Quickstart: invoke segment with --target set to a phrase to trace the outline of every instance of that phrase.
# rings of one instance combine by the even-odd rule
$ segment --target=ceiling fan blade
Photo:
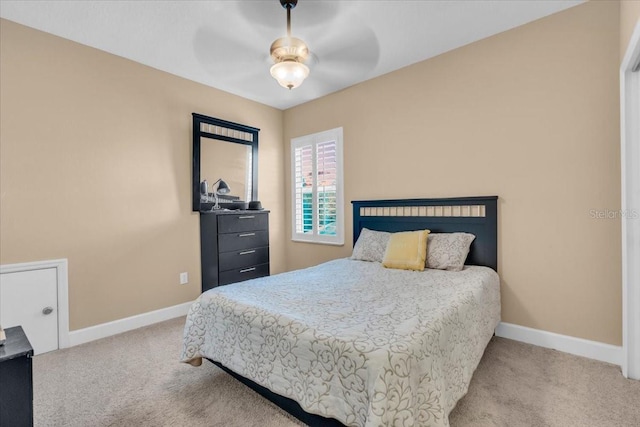
[[[207,27],[200,27],[196,32],[193,42],[193,47],[196,58],[209,74],[217,76],[229,75],[248,74],[252,73],[256,67],[257,63],[261,63],[268,56],[268,52],[263,52],[260,48],[260,43],[253,43],[248,40],[252,37],[239,37],[233,38],[224,33],[219,32],[213,27],[205,26]],[[227,59],[233,55],[233,62]]]
[[[311,47],[317,60],[317,64],[312,64],[312,72],[325,78],[330,78],[335,82],[351,82],[363,79],[377,66],[380,54],[380,47],[374,32],[368,27],[362,25],[351,27],[347,36],[338,40],[333,40],[329,37],[324,37],[317,40],[317,45]]]

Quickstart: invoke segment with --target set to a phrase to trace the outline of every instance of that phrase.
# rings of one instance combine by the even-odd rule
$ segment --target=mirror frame
[[[228,142],[251,146],[252,150],[252,189],[251,200],[258,200],[258,134],[260,129],[253,127],[223,120],[203,115],[196,113],[192,113],[193,119],[193,126],[192,130],[193,138],[192,165],[192,210],[198,212],[211,209],[214,203],[202,203],[200,200],[201,165],[200,167],[201,153],[201,138],[206,138],[215,139]],[[206,124],[218,127],[225,131],[227,135],[206,132],[201,129],[201,124]],[[233,136],[229,136],[229,131],[232,131]],[[251,139],[244,139],[243,136]],[[215,179],[221,178],[225,178],[221,176]]]

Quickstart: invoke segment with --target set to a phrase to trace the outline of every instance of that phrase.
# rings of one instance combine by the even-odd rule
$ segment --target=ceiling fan
[[[379,56],[379,44],[374,32],[359,18],[355,2],[333,2],[306,0],[280,0],[276,1],[241,1],[230,3],[226,2],[222,13],[212,18],[208,25],[197,28],[194,49],[197,58],[213,79],[221,83],[255,88],[259,85],[274,96],[282,97],[272,90],[272,77],[285,75],[278,83],[285,88],[296,88],[307,96],[317,93],[334,91],[349,85],[356,79],[364,78],[377,65]],[[280,6],[287,11],[287,36],[283,37]],[[296,7],[296,37],[291,37],[291,10]],[[305,85],[299,87],[303,80]]]

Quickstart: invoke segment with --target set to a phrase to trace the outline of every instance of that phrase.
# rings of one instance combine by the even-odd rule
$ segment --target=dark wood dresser
[[[6,343],[0,347],[0,426],[14,427],[33,426],[33,397],[32,364],[33,349],[21,326],[6,328]]]
[[[270,271],[269,262],[269,236],[268,211],[244,210],[240,211],[213,211],[200,213],[201,266],[202,274],[202,292],[218,286],[269,275]]]

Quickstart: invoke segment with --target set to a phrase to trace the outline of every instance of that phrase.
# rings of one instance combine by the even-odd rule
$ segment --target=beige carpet
[[[291,426],[301,425],[285,413],[208,362],[197,368],[178,363],[184,319],[180,318],[72,348],[34,357],[34,412],[36,426]],[[493,338],[473,379],[469,392],[457,405],[450,417],[451,426],[640,426],[640,381],[624,380],[618,367],[499,338]]]

